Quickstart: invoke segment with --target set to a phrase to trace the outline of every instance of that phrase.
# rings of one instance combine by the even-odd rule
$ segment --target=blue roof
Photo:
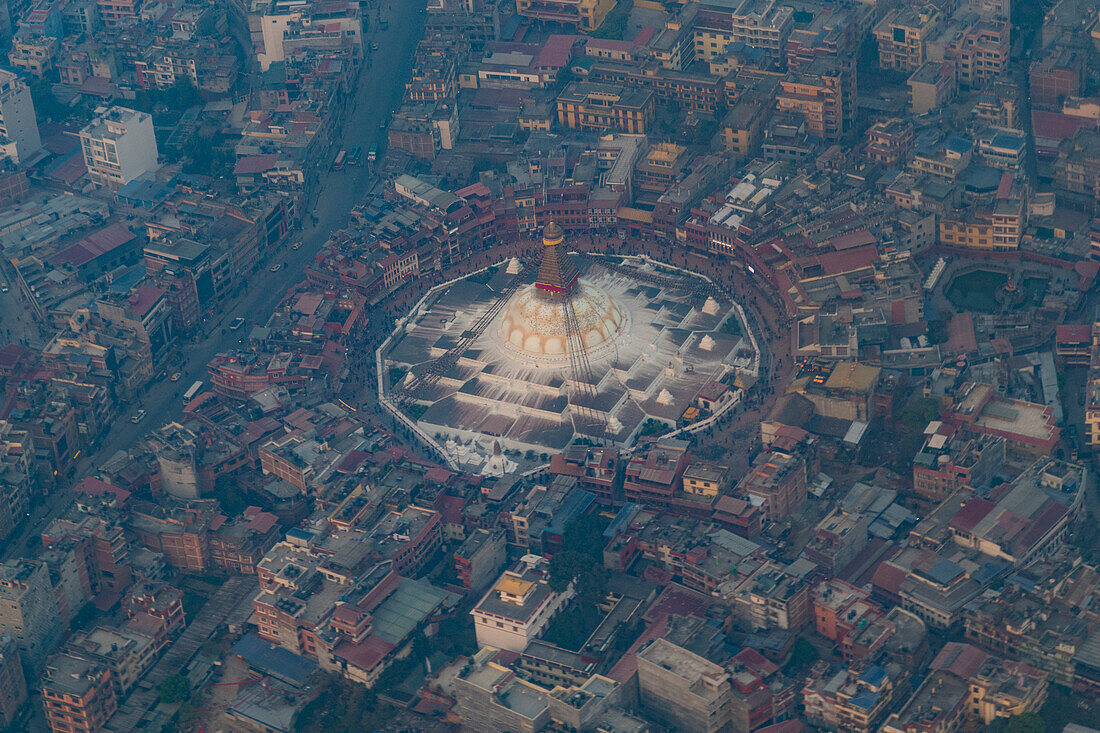
[[[872,665],[863,672],[858,679],[862,682],[871,686],[876,687],[880,685],[885,680],[887,676],[886,670],[877,665]]]
[[[564,499],[547,526],[545,532],[553,534],[562,534],[569,523],[575,518],[584,514],[595,500],[595,493],[582,489],[573,489]]]
[[[622,529],[628,526],[639,510],[639,505],[632,503],[626,503],[620,510],[604,532],[603,536],[608,539],[612,538]]]
[[[317,666],[316,662],[298,655],[284,648],[270,643],[254,633],[244,635],[232,648],[231,652],[240,657],[252,667],[261,673],[300,687],[305,685],[310,675]]]
[[[867,710],[873,709],[881,696],[881,693],[868,691],[862,691],[850,699],[850,703],[855,706]]]
[[[928,574],[931,579],[941,584],[946,584],[962,573],[963,569],[957,564],[950,560],[942,559],[932,567]]]
[[[144,265],[136,265],[126,269],[120,274],[114,275],[109,287],[109,291],[114,294],[127,296],[147,274]]]

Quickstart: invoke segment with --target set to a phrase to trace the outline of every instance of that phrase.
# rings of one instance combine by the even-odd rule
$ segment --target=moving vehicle
[[[9,292],[10,288],[8,283],[6,282],[0,282],[0,293],[5,293]]]
[[[347,158],[347,165],[358,165],[360,162],[362,151],[361,146],[355,146],[351,148]]]
[[[379,46],[380,45],[376,42],[371,42],[370,47],[372,51],[377,50],[378,50]]]
[[[278,263],[271,266],[270,269],[271,272],[277,272],[281,269],[282,265]]]
[[[174,382],[179,381],[180,377],[181,379],[181,374],[178,372],[171,374],[170,381]]]
[[[345,149],[341,149],[337,154],[334,161],[332,165],[332,170],[342,170],[344,166],[347,156],[347,152]]]
[[[131,418],[131,422],[134,424],[140,423],[146,416],[147,412],[143,409],[138,411]]]
[[[377,160],[377,145],[371,147],[368,153],[368,161],[373,162]]]
[[[186,405],[196,396],[203,386],[203,382],[201,380],[193,383],[184,394],[181,401]]]
[[[291,247],[291,249],[295,251],[301,248],[303,243],[300,241],[294,243]]]
[[[245,323],[245,319],[240,317],[236,317],[230,321],[229,326],[228,326],[230,330],[236,330],[240,328]]]

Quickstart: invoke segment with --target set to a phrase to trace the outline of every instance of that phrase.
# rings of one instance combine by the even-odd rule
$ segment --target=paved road
[[[272,255],[248,280],[242,294],[223,306],[207,337],[183,346],[159,367],[170,373],[182,373],[177,383],[165,379],[153,384],[140,399],[140,407],[148,413],[144,421],[136,425],[128,421],[139,405],[124,410],[104,442],[79,462],[73,476],[81,478],[118,451],[130,449],[150,431],[180,416],[182,393],[196,380],[207,380],[206,365],[216,354],[231,349],[246,330],[222,332],[226,323],[239,316],[251,324],[264,323],[290,287],[303,280],[305,266],[330,234],[348,221],[350,210],[377,179],[365,164],[336,172],[327,170],[330,157],[322,156],[323,163],[312,172],[320,184],[320,195],[311,196],[313,204],[305,210],[317,217],[316,225],[307,215],[303,230],[290,236],[286,247]],[[387,31],[372,33],[367,41],[379,43],[379,49],[370,53],[358,80],[355,96],[344,115],[336,147],[362,146],[364,150],[384,142],[385,132],[378,126],[400,102],[413,53],[421,32],[425,12],[392,12],[392,0],[381,11],[390,22]],[[68,505],[64,490],[33,507],[33,515],[21,533],[3,548],[2,558],[25,554],[27,542]],[[34,340],[37,331],[17,291],[0,294],[0,327]],[[288,247],[294,241],[304,242],[297,252]],[[274,262],[282,265],[277,273],[269,270]]]
[[[207,379],[206,364],[217,354],[232,348],[247,328],[222,334],[223,326],[235,317],[244,317],[249,325],[265,322],[288,289],[303,279],[305,266],[332,231],[340,228],[347,222],[350,210],[375,181],[367,166],[354,166],[335,173],[327,169],[328,157],[324,156],[317,174],[321,183],[315,206],[310,212],[318,219],[316,226],[307,216],[303,231],[288,239],[303,242],[303,247],[296,251],[286,248],[276,254],[250,278],[243,294],[224,308],[209,337],[182,348],[182,361],[165,367],[170,371],[178,371],[183,375],[178,382],[162,381],[151,388],[141,401],[149,416],[139,426],[121,421],[98,452],[98,458],[107,458],[118,450],[128,448],[149,431],[172,419],[181,409],[180,396],[194,381]],[[410,59],[422,27],[423,13],[389,13],[390,23],[388,30],[375,36],[380,48],[372,54],[374,63],[362,70],[355,97],[344,119],[341,147],[360,145],[365,150],[381,141],[385,133],[378,124],[401,99]],[[283,263],[278,272],[270,272],[270,263]]]

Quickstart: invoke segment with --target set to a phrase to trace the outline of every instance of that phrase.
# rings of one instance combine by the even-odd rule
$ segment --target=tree
[[[602,551],[607,542],[603,537],[603,532],[607,527],[608,521],[599,514],[589,514],[575,519],[570,522],[563,533],[563,547],[586,554],[595,561],[602,563]]]
[[[784,668],[784,672],[791,676],[796,676],[802,673],[812,665],[819,658],[819,654],[816,648],[804,638],[799,638],[793,646],[791,656]]]
[[[159,688],[160,694],[160,702],[167,704],[185,701],[190,698],[191,690],[190,684],[187,678],[180,674],[176,673],[166,678],[161,684]]]
[[[1008,718],[1005,727],[1005,733],[1045,733],[1045,724],[1042,718],[1038,715],[1034,713],[1025,713]]]
[[[218,501],[222,511],[229,517],[238,517],[249,504],[243,496],[235,475],[231,474],[222,474],[216,479],[211,495]]]

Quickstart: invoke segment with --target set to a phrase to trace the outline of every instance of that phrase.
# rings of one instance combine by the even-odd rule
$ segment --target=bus
[[[338,153],[332,165],[332,170],[341,170],[344,166],[345,161],[347,157],[347,150],[341,149]]]
[[[347,165],[359,165],[362,151],[360,146],[353,146],[348,154],[347,161]]]
[[[200,380],[193,383],[189,389],[183,394],[182,401],[184,405],[188,404],[199,392],[203,385],[203,381]]]

